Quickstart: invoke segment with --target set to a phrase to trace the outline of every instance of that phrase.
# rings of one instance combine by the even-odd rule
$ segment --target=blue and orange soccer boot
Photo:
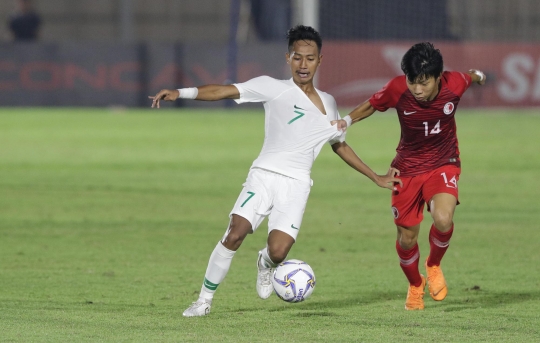
[[[422,280],[422,284],[418,287],[410,285],[408,291],[405,306],[405,310],[424,310],[424,303],[423,298],[425,293],[424,290],[426,283],[425,276],[421,275]]]
[[[435,266],[429,267],[426,260],[425,264],[428,282],[428,287],[430,295],[434,300],[439,301],[444,300],[448,293],[447,286],[443,273],[440,266]]]

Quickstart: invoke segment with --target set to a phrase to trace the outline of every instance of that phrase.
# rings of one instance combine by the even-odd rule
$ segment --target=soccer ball
[[[287,302],[301,302],[308,298],[312,293],[316,284],[315,275],[311,267],[305,262],[296,259],[292,259],[280,263],[275,270],[272,281],[275,292],[279,298]]]

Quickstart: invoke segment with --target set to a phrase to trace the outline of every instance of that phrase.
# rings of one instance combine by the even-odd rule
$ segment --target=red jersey
[[[379,91],[369,99],[370,104],[377,110],[383,112],[390,108],[396,108],[401,128],[401,136],[399,144],[396,150],[397,154],[391,165],[399,170],[402,176],[412,176],[425,173],[447,164],[452,164],[460,167],[460,163],[456,124],[454,116],[461,97],[468,88],[472,82],[470,75],[458,72],[452,72],[444,71],[441,78],[439,92],[433,101],[417,101],[408,89],[405,76],[400,76],[391,80]]]

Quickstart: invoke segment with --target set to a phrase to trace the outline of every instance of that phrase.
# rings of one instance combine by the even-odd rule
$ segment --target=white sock
[[[234,256],[235,252],[226,248],[220,241],[216,246],[211,255],[209,261],[205,275],[205,277],[199,297],[211,301],[218,286],[223,280],[227,274]]]
[[[267,247],[266,247],[259,251],[259,254],[261,254],[261,258],[259,262],[259,267],[262,268],[275,268],[277,265],[277,263],[274,263],[269,256]]]

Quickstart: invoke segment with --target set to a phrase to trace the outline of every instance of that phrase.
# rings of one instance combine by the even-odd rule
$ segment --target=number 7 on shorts
[[[250,191],[246,192],[249,194],[248,198],[244,201],[240,207],[242,207],[256,194],[253,192],[248,192]]]

